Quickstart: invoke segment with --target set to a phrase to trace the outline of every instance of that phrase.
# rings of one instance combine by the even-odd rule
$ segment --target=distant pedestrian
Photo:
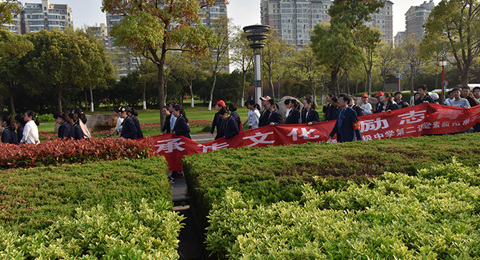
[[[133,121],[128,115],[127,110],[129,110],[125,107],[121,107],[119,111],[120,111],[119,115],[123,118],[122,131],[120,137],[122,137],[128,139],[137,139],[137,127],[136,129],[135,124]]]
[[[71,138],[75,140],[80,140],[85,139],[85,136],[79,123],[81,121],[73,111],[71,111],[65,118],[67,122],[71,125],[70,138]]]
[[[135,108],[131,107],[128,107],[127,112],[128,116],[132,119],[137,130],[137,139],[144,138],[143,133],[141,129],[139,121],[137,117],[138,115],[138,113]]]
[[[26,123],[23,132],[23,136],[21,140],[19,141],[22,143],[39,144],[40,142],[39,138],[38,125],[40,124],[35,112],[31,110],[28,110],[24,115],[24,120]]]
[[[86,139],[91,138],[91,134],[86,125],[87,121],[87,117],[86,116],[80,108],[75,108],[73,111],[73,112],[78,119],[78,124],[80,127],[84,135],[82,139]]]
[[[165,117],[165,122],[161,132],[162,134],[171,133],[170,120],[172,115],[167,106],[164,106],[162,109],[162,113]]]
[[[181,135],[191,139],[190,132],[190,128],[188,124],[188,120],[181,104],[175,104],[174,109],[173,116],[177,117],[173,130],[173,134],[177,135]]]
[[[242,124],[244,125],[248,124],[249,128],[250,129],[254,129],[258,128],[260,116],[260,108],[258,104],[255,104],[254,100],[248,100],[245,102],[245,106],[250,110],[248,111],[247,120]]]
[[[299,124],[301,121],[301,115],[299,110],[298,109],[299,105],[296,99],[286,99],[284,102],[285,106],[287,107],[287,111],[285,115],[285,124]]]
[[[25,125],[24,116],[19,114],[15,116],[14,121],[14,128],[16,129],[17,133],[17,140],[20,142],[23,138],[23,133]]]
[[[425,103],[435,103],[433,99],[432,99],[430,95],[428,95],[427,90],[427,89],[426,85],[419,85],[417,89],[417,93],[419,94],[419,98],[415,101],[415,105],[417,105]]]
[[[217,112],[214,116],[211,127],[211,134],[213,135],[214,132],[216,127],[216,134],[217,132],[215,139],[216,140],[224,136],[224,122],[221,117],[220,118],[219,112],[222,108],[226,108],[226,105],[224,101],[223,100],[219,100],[216,104],[215,102],[215,108]]]
[[[259,119],[259,127],[261,127],[265,126],[269,124],[268,120],[270,113],[270,111],[266,108],[267,104],[267,103],[271,98],[268,96],[264,96],[266,97],[260,97],[261,103],[262,101],[262,105],[265,109],[261,112],[261,115]]]
[[[394,95],[395,99],[395,103],[396,102],[399,109],[407,107],[409,107],[409,103],[403,100],[402,99],[403,96],[401,92],[396,92]]]
[[[301,120],[302,118],[302,123],[305,124],[311,125],[314,123],[320,122],[320,119],[318,113],[315,109],[315,103],[314,103],[311,95],[306,95],[303,99],[303,104],[304,106],[302,111],[302,115]]]
[[[4,129],[1,136],[1,142],[3,143],[16,144],[17,146],[18,142],[17,135],[15,131],[13,121],[11,117],[11,116],[6,115],[2,117],[2,120],[1,125]]]
[[[115,128],[113,132],[108,135],[108,137],[110,137],[116,134],[116,135],[120,135],[122,128],[122,124],[124,119],[120,117],[119,112],[120,107],[117,107],[114,111],[115,115],[117,116],[117,120]]]
[[[69,139],[71,135],[72,127],[72,125],[68,123],[66,119],[65,120],[65,115],[66,114],[57,112],[56,114],[55,112],[53,118],[54,116],[55,122],[59,125],[58,132],[58,138],[61,139]]]
[[[369,102],[369,95],[367,94],[363,94],[362,97],[361,102],[362,100],[361,104],[360,104],[363,111],[363,114],[368,115],[368,114],[372,114],[372,106]]]
[[[281,115],[275,109],[275,101],[272,99],[271,99],[266,102],[266,110],[270,111],[269,112],[268,117],[268,125],[273,125],[271,126],[278,125],[284,124],[283,123],[283,119]]]
[[[338,98],[340,107],[340,109],[338,117],[334,127],[328,137],[329,141],[333,138],[333,136],[337,135],[337,142],[347,142],[359,140],[362,140],[360,129],[361,129],[359,121],[355,111],[349,107],[349,99],[347,94],[340,94]]]
[[[363,110],[360,106],[356,105],[355,97],[351,96],[349,96],[350,106],[357,114],[357,116],[362,116],[363,114]]]
[[[325,104],[323,108],[324,117],[325,121],[328,121],[335,120],[337,116],[337,107],[336,102],[337,104],[338,100],[333,93],[329,93],[326,98],[325,101],[329,103],[327,104]]]
[[[234,103],[230,103],[228,109],[230,112],[230,116],[232,116],[234,118],[238,125],[239,129],[239,131],[242,131],[242,124],[241,119],[239,115],[236,111],[237,111],[237,105]]]
[[[224,130],[225,135],[223,136],[227,139],[230,139],[239,134],[240,130],[239,131],[238,123],[235,117],[232,116],[226,109],[222,108],[219,112],[220,117],[225,121],[225,132]]]

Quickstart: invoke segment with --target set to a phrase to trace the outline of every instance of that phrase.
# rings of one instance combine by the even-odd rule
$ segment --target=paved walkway
[[[209,133],[207,134],[200,134],[192,135],[192,140],[193,140],[199,143],[205,143],[209,142],[214,141],[215,135],[215,134],[213,135]]]

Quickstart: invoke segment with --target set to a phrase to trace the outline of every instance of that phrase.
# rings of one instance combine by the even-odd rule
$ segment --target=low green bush
[[[478,157],[480,153],[480,133],[465,134],[382,140],[377,141],[331,144],[312,144],[293,146],[283,146],[260,148],[225,149],[210,153],[193,155],[184,157],[183,164],[189,187],[189,191],[197,200],[197,209],[202,210],[200,216],[205,218],[213,203],[223,197],[228,187],[233,187],[242,193],[246,200],[251,200],[255,204],[266,205],[280,201],[298,201],[302,195],[302,188],[303,183],[309,183],[318,191],[341,190],[348,186],[348,181],[354,181],[361,184],[370,184],[373,177],[379,176],[386,172],[399,172],[411,175],[416,175],[418,170],[449,161],[455,156],[458,161],[468,166],[475,166],[479,164]]]
[[[239,192],[228,189],[224,198],[215,203],[209,216],[210,222],[206,239],[208,248],[220,258],[241,259],[403,259],[411,258],[432,259],[464,259],[480,257],[480,201],[480,188],[478,184],[480,177],[479,168],[464,167],[455,162],[419,171],[417,176],[402,174],[387,173],[372,181],[372,185],[361,185],[351,182],[343,189],[317,193],[309,184],[302,188],[303,195],[300,202],[279,202],[268,205],[257,205]]]
[[[119,160],[115,161],[91,163],[79,165],[64,165],[57,167],[40,167],[28,169],[4,170],[0,176],[0,224],[10,231],[16,231],[22,234],[31,234],[52,224],[58,216],[73,216],[76,208],[81,207],[87,209],[100,205],[107,210],[113,209],[117,205],[128,202],[138,206],[142,199],[171,201],[171,192],[167,174],[168,169],[166,161],[162,156],[138,160]]]
[[[181,227],[180,221],[184,218],[171,211],[171,201],[160,200],[149,203],[144,198],[139,205],[134,206],[129,202],[118,204],[113,210],[109,210],[99,205],[89,210],[77,209],[75,216],[61,217],[45,230],[26,236],[21,236],[16,232],[9,232],[0,226],[0,258],[5,259],[73,259],[77,258],[88,259],[178,259],[178,255],[176,250],[178,243],[177,237]]]

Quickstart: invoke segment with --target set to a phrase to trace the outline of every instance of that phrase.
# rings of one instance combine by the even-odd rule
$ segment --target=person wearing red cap
[[[223,100],[219,100],[216,104],[215,102],[215,108],[217,112],[214,116],[211,127],[211,134],[213,135],[216,127],[217,129],[217,134],[215,138],[215,140],[216,140],[224,136],[224,120],[222,120],[221,115],[220,117],[219,111],[226,106],[225,102]]]
[[[376,99],[377,97],[378,104],[377,102],[376,108],[374,113],[379,113],[384,111],[383,102],[381,102],[380,97],[384,95],[385,94],[381,91],[379,91],[375,96]]]
[[[361,107],[363,111],[363,114],[368,115],[368,114],[372,114],[372,106],[369,102],[369,95],[367,94],[363,94],[362,97],[361,102]]]

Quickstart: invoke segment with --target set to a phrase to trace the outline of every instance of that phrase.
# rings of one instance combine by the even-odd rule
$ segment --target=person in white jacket
[[[35,113],[34,111],[30,110],[24,114],[24,120],[26,123],[23,132],[23,136],[21,140],[21,143],[25,143],[38,144],[40,143],[39,136],[38,127],[39,123],[38,118]]]
[[[244,127],[247,123],[249,125],[249,129],[254,129],[258,128],[259,120],[260,117],[259,106],[255,104],[256,103],[252,100],[247,100],[245,103],[245,104],[249,110],[247,118],[247,120],[243,123]]]

